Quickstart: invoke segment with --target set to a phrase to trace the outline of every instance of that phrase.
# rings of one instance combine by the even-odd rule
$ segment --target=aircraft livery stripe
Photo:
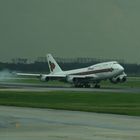
[[[113,70],[113,68],[109,68],[107,69],[103,69],[91,71],[82,72],[71,74],[74,75],[85,75],[94,74],[108,72],[112,72]]]

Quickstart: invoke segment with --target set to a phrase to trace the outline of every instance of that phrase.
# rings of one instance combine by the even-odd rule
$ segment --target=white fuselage
[[[60,74],[68,76],[85,76],[89,77],[87,76],[92,77],[93,75],[95,81],[96,80],[103,80],[112,78],[117,76],[123,74],[124,70],[124,69],[118,62],[114,61],[110,62],[107,62],[101,63],[94,65],[84,68],[72,70],[67,71],[63,71],[63,72],[57,74]]]

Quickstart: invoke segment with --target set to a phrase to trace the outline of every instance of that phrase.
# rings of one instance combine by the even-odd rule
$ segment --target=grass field
[[[48,92],[24,92],[0,91],[0,105],[16,106],[25,107],[30,107],[47,108],[56,109],[73,110],[86,111],[90,112],[109,113],[118,114],[129,115],[140,116],[140,94],[134,94],[114,93],[97,93],[81,92],[83,93],[77,92],[66,92],[62,91]]]
[[[10,82],[25,83],[40,84],[51,86],[72,86],[68,83],[65,83],[57,81],[55,81],[43,82],[36,78],[30,78],[26,77],[28,78],[19,78],[15,79],[17,78],[13,79],[15,78],[8,80],[10,79],[5,80],[5,82]],[[101,87],[121,87],[128,88],[126,87],[133,88],[140,88],[140,77],[128,77],[126,82],[125,83],[121,83],[115,84],[110,83],[110,81],[102,81],[101,83]]]
[[[116,114],[132,115],[136,116],[140,116],[140,94],[136,94],[112,93],[97,93],[81,92],[83,93],[77,92],[73,92],[69,91],[65,92],[64,91],[46,92],[20,92],[4,91],[0,91],[0,105],[17,106],[29,107],[48,108],[56,109],[75,110],[93,112],[111,113]],[[140,88],[140,77],[128,77],[128,78],[127,82],[118,84],[113,84],[108,81],[105,81],[101,82],[101,87],[106,87],[106,88],[110,87],[119,88]],[[33,79],[27,78],[16,78],[18,79],[7,80],[8,82],[27,83],[31,83],[42,84],[50,86],[70,86],[69,84],[60,82],[59,81],[43,82],[38,79],[32,78]]]

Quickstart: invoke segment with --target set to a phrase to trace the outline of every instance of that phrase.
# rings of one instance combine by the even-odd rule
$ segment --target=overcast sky
[[[52,53],[54,56],[61,57],[85,57],[102,58],[119,59],[123,59],[128,62],[136,62],[140,64],[140,0],[0,0],[0,61],[9,61],[13,58],[19,57],[34,58],[40,56],[44,56],[48,53]]]

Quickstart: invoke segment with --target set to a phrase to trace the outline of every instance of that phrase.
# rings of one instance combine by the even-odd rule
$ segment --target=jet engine
[[[112,77],[114,78],[110,79],[111,82],[116,84],[117,83],[122,83],[126,81],[127,80],[126,76],[127,78],[126,74],[123,74],[116,77]]]
[[[73,83],[89,83],[89,79],[87,79],[84,77],[79,76],[81,77],[76,76],[78,77],[72,75],[68,75],[70,76],[67,76],[66,80],[68,81],[66,82]]]
[[[76,80],[73,76],[67,76],[66,80],[68,81],[66,82],[72,83]]]
[[[50,78],[48,76],[44,75],[40,75],[40,80],[45,82],[46,80],[48,82]]]

